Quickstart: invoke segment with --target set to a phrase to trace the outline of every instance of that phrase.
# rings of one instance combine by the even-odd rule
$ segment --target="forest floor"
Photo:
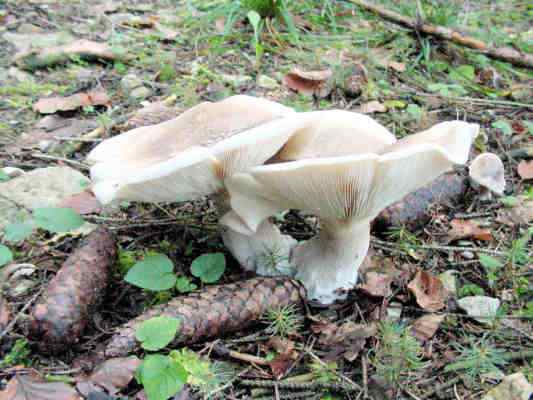
[[[346,1],[287,1],[291,19],[263,20],[256,36],[244,10],[233,1],[37,0],[0,0],[0,167],[15,167],[27,172],[46,167],[66,166],[88,177],[87,153],[101,140],[142,125],[167,119],[203,101],[216,101],[238,93],[273,99],[299,111],[341,109],[366,113],[390,129],[399,138],[427,129],[438,122],[457,119],[478,123],[482,129],[470,158],[485,151],[497,154],[505,163],[506,193],[486,199],[472,187],[460,202],[432,205],[430,221],[415,229],[403,226],[375,233],[366,265],[388,284],[367,282],[367,287],[354,290],[346,301],[324,308],[274,310],[247,330],[189,346],[183,353],[200,369],[199,376],[188,370],[188,384],[173,398],[282,399],[425,399],[430,398],[479,399],[492,390],[490,399],[529,399],[527,380],[533,383],[533,269],[531,244],[533,211],[533,102],[533,70],[498,61],[474,50],[397,25]],[[140,314],[145,309],[206,285],[205,280],[191,273],[191,262],[203,254],[224,253],[226,264],[216,284],[227,284],[250,278],[224,248],[217,227],[217,214],[210,200],[160,205],[124,202],[115,208],[90,207],[82,213],[87,222],[104,226],[116,235],[120,254],[102,303],[91,313],[80,340],[55,356],[46,355],[28,332],[32,308],[65,259],[71,254],[87,230],[58,235],[53,228],[24,231],[23,220],[36,207],[49,207],[50,188],[28,193],[38,205],[14,210],[0,203],[0,228],[5,229],[0,247],[0,390],[18,375],[37,374],[44,383],[66,383],[61,390],[74,385],[86,371],[73,362],[90,355],[111,337],[114,328]],[[521,0],[464,2],[375,0],[384,8],[464,32],[493,45],[510,47],[531,54],[533,50],[533,7]],[[128,271],[146,256],[164,253],[172,262],[179,286],[159,291],[144,290],[123,280]],[[77,38],[108,44],[110,54],[98,53],[97,60],[69,54],[60,62],[41,51],[73,42]],[[279,221],[283,230],[301,241],[317,231],[317,219],[292,211]],[[296,67],[303,71],[322,71],[312,84],[320,86],[312,95],[300,84],[287,83],[286,75]],[[408,288],[420,270],[446,287],[446,298],[429,288],[421,295]],[[142,386],[130,377],[116,391],[104,390],[99,398],[143,398]],[[82,394],[50,392],[39,386],[39,397],[0,391],[0,399],[73,399]],[[469,310],[472,319],[458,303],[467,296],[499,306]],[[137,110],[159,101],[165,111],[160,115],[138,116]],[[90,184],[86,181],[57,183],[58,176],[50,177],[65,193]],[[0,200],[7,195],[2,186],[18,179],[0,168]],[[211,351],[215,345],[234,351],[231,355]],[[426,303],[443,301],[437,310]],[[65,97],[89,92],[83,99]]]

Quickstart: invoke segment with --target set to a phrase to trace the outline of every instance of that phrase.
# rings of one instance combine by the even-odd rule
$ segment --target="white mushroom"
[[[269,216],[286,209],[298,209],[314,213],[321,218],[322,228],[318,235],[294,248],[290,259],[297,269],[296,277],[306,286],[310,298],[328,304],[345,296],[343,292],[352,288],[356,284],[358,269],[368,250],[370,233],[370,222],[383,209],[412,191],[426,184],[451,168],[453,164],[466,162],[472,142],[480,129],[477,125],[460,122],[447,122],[438,125],[427,131],[408,137],[390,145],[380,152],[351,156],[311,159],[254,167],[247,173],[237,174],[226,180],[232,207],[250,229],[254,230]]]
[[[471,163],[469,167],[469,177],[474,187],[481,187],[482,197],[485,199],[490,199],[493,192],[498,195],[502,195],[505,189],[505,185],[504,166],[502,160],[496,155],[492,153],[482,153],[475,158]]]
[[[239,217],[231,219],[232,213],[225,192],[224,179],[238,172],[245,171],[253,166],[261,164],[274,155],[303,122],[298,120],[282,121],[282,117],[292,114],[293,110],[274,102],[249,96],[237,95],[216,103],[202,103],[188,110],[176,118],[157,125],[138,128],[102,142],[88,155],[88,160],[94,164],[90,171],[94,183],[93,191],[100,201],[107,203],[116,200],[155,202],[189,201],[208,195],[214,195],[220,214],[227,214],[226,220],[233,221],[224,228],[222,236],[230,250],[246,269],[254,269],[257,256],[254,252],[260,249],[270,250],[275,247],[284,251],[287,259],[290,248],[295,242],[292,238],[281,235],[278,229],[266,220],[257,232],[252,232],[243,227],[239,228]],[[231,230],[230,225],[242,232]]]

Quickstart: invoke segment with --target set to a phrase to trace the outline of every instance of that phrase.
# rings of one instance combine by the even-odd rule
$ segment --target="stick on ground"
[[[533,55],[523,53],[515,49],[508,47],[493,47],[482,41],[449,28],[441,26],[424,23],[420,23],[414,19],[400,14],[377,5],[372,4],[364,0],[347,0],[352,3],[377,14],[383,18],[402,25],[414,30],[446,40],[450,41],[456,44],[478,50],[489,57],[507,62],[516,65],[533,69]]]

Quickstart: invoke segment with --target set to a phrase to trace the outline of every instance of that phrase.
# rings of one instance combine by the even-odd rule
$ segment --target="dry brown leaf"
[[[311,96],[312,95],[322,98],[326,97],[330,94],[332,89],[330,80],[332,77],[332,71],[328,69],[320,71],[303,71],[298,68],[295,68],[283,77],[283,83],[290,89],[302,94]]]
[[[455,219],[450,222],[451,229],[448,233],[448,241],[451,242],[460,239],[472,238],[477,240],[486,241],[490,241],[493,239],[492,234],[490,230],[481,228],[472,220]]]
[[[405,63],[398,62],[394,61],[390,61],[388,64],[388,67],[398,72],[403,72],[406,70],[406,66]]]
[[[364,114],[381,113],[383,113],[387,111],[387,107],[383,104],[378,101],[374,100],[363,104],[360,106],[359,111],[360,112]]]
[[[5,390],[0,393],[0,400],[82,400],[75,389],[68,385],[62,382],[46,382],[41,380],[38,376],[26,375],[15,375],[9,382]]]
[[[105,389],[109,394],[113,395],[120,391],[122,388],[126,387],[133,378],[136,370],[141,363],[141,360],[134,356],[131,357],[117,358],[110,359],[104,362],[89,376],[88,381],[89,381]]]
[[[91,191],[86,190],[82,192],[74,195],[64,200],[59,206],[65,208],[70,208],[82,215],[97,213],[101,211],[102,206]]]
[[[10,321],[11,315],[7,302],[4,298],[0,292],[0,331],[3,331]]]
[[[223,33],[225,32],[225,27],[226,21],[224,17],[220,17],[215,20],[215,28],[217,32],[222,34]]]
[[[517,196],[517,204],[511,208],[505,208],[500,210],[498,214],[496,221],[512,227],[518,225],[526,225],[533,221],[533,200],[528,199],[524,196]]]
[[[533,160],[528,161],[524,160],[518,164],[517,171],[522,180],[528,180],[533,179]]]
[[[408,285],[408,289],[412,292],[415,297],[417,302],[423,309],[434,312],[444,308],[446,306],[445,301],[448,295],[441,281],[430,273],[425,271],[419,270],[415,277]]]
[[[84,133],[96,128],[98,124],[94,121],[90,120],[72,119],[63,118],[57,115],[47,115],[36,124],[35,129],[27,133],[23,133],[19,139],[14,143],[6,147],[6,151],[15,152],[25,149],[37,148],[42,151],[47,152],[54,151],[66,142],[59,140],[63,138],[78,137]]]
[[[421,341],[424,342],[430,339],[434,336],[441,324],[445,317],[444,315],[433,314],[429,314],[421,317],[415,320],[411,328],[411,331],[414,336]]]
[[[124,125],[123,128],[129,130],[145,126],[158,124],[176,117],[180,114],[181,110],[174,106],[169,106],[163,101],[161,102],[157,102],[151,103],[140,109],[134,112]]]
[[[51,114],[60,111],[71,111],[83,107],[88,106],[109,105],[110,100],[107,94],[104,91],[94,90],[86,93],[80,93],[65,97],[59,97],[45,98],[41,99],[36,103],[33,106],[34,111],[44,114]]]
[[[357,287],[367,294],[371,296],[378,297],[387,297],[392,294],[391,285],[393,281],[394,277],[389,275],[383,274],[376,272],[370,271],[365,274],[365,282]]]

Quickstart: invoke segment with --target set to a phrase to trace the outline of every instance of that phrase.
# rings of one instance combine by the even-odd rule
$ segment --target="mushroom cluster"
[[[105,203],[118,199],[153,202],[187,201],[210,195],[219,209],[223,242],[244,268],[263,275],[290,274],[301,280],[307,289],[309,297],[326,305],[344,297],[346,292],[356,284],[359,267],[368,251],[371,222],[381,210],[444,173],[455,164],[463,164],[467,161],[471,145],[478,132],[478,125],[459,121],[443,122],[423,132],[398,140],[383,126],[366,115],[338,110],[296,113],[291,109],[271,101],[240,95],[215,103],[203,103],[162,124],[136,129],[104,141],[89,154],[89,160],[94,163],[91,172],[96,196]],[[315,237],[302,243],[282,234],[272,222],[270,217],[289,209],[303,210],[320,217],[321,230]]]

